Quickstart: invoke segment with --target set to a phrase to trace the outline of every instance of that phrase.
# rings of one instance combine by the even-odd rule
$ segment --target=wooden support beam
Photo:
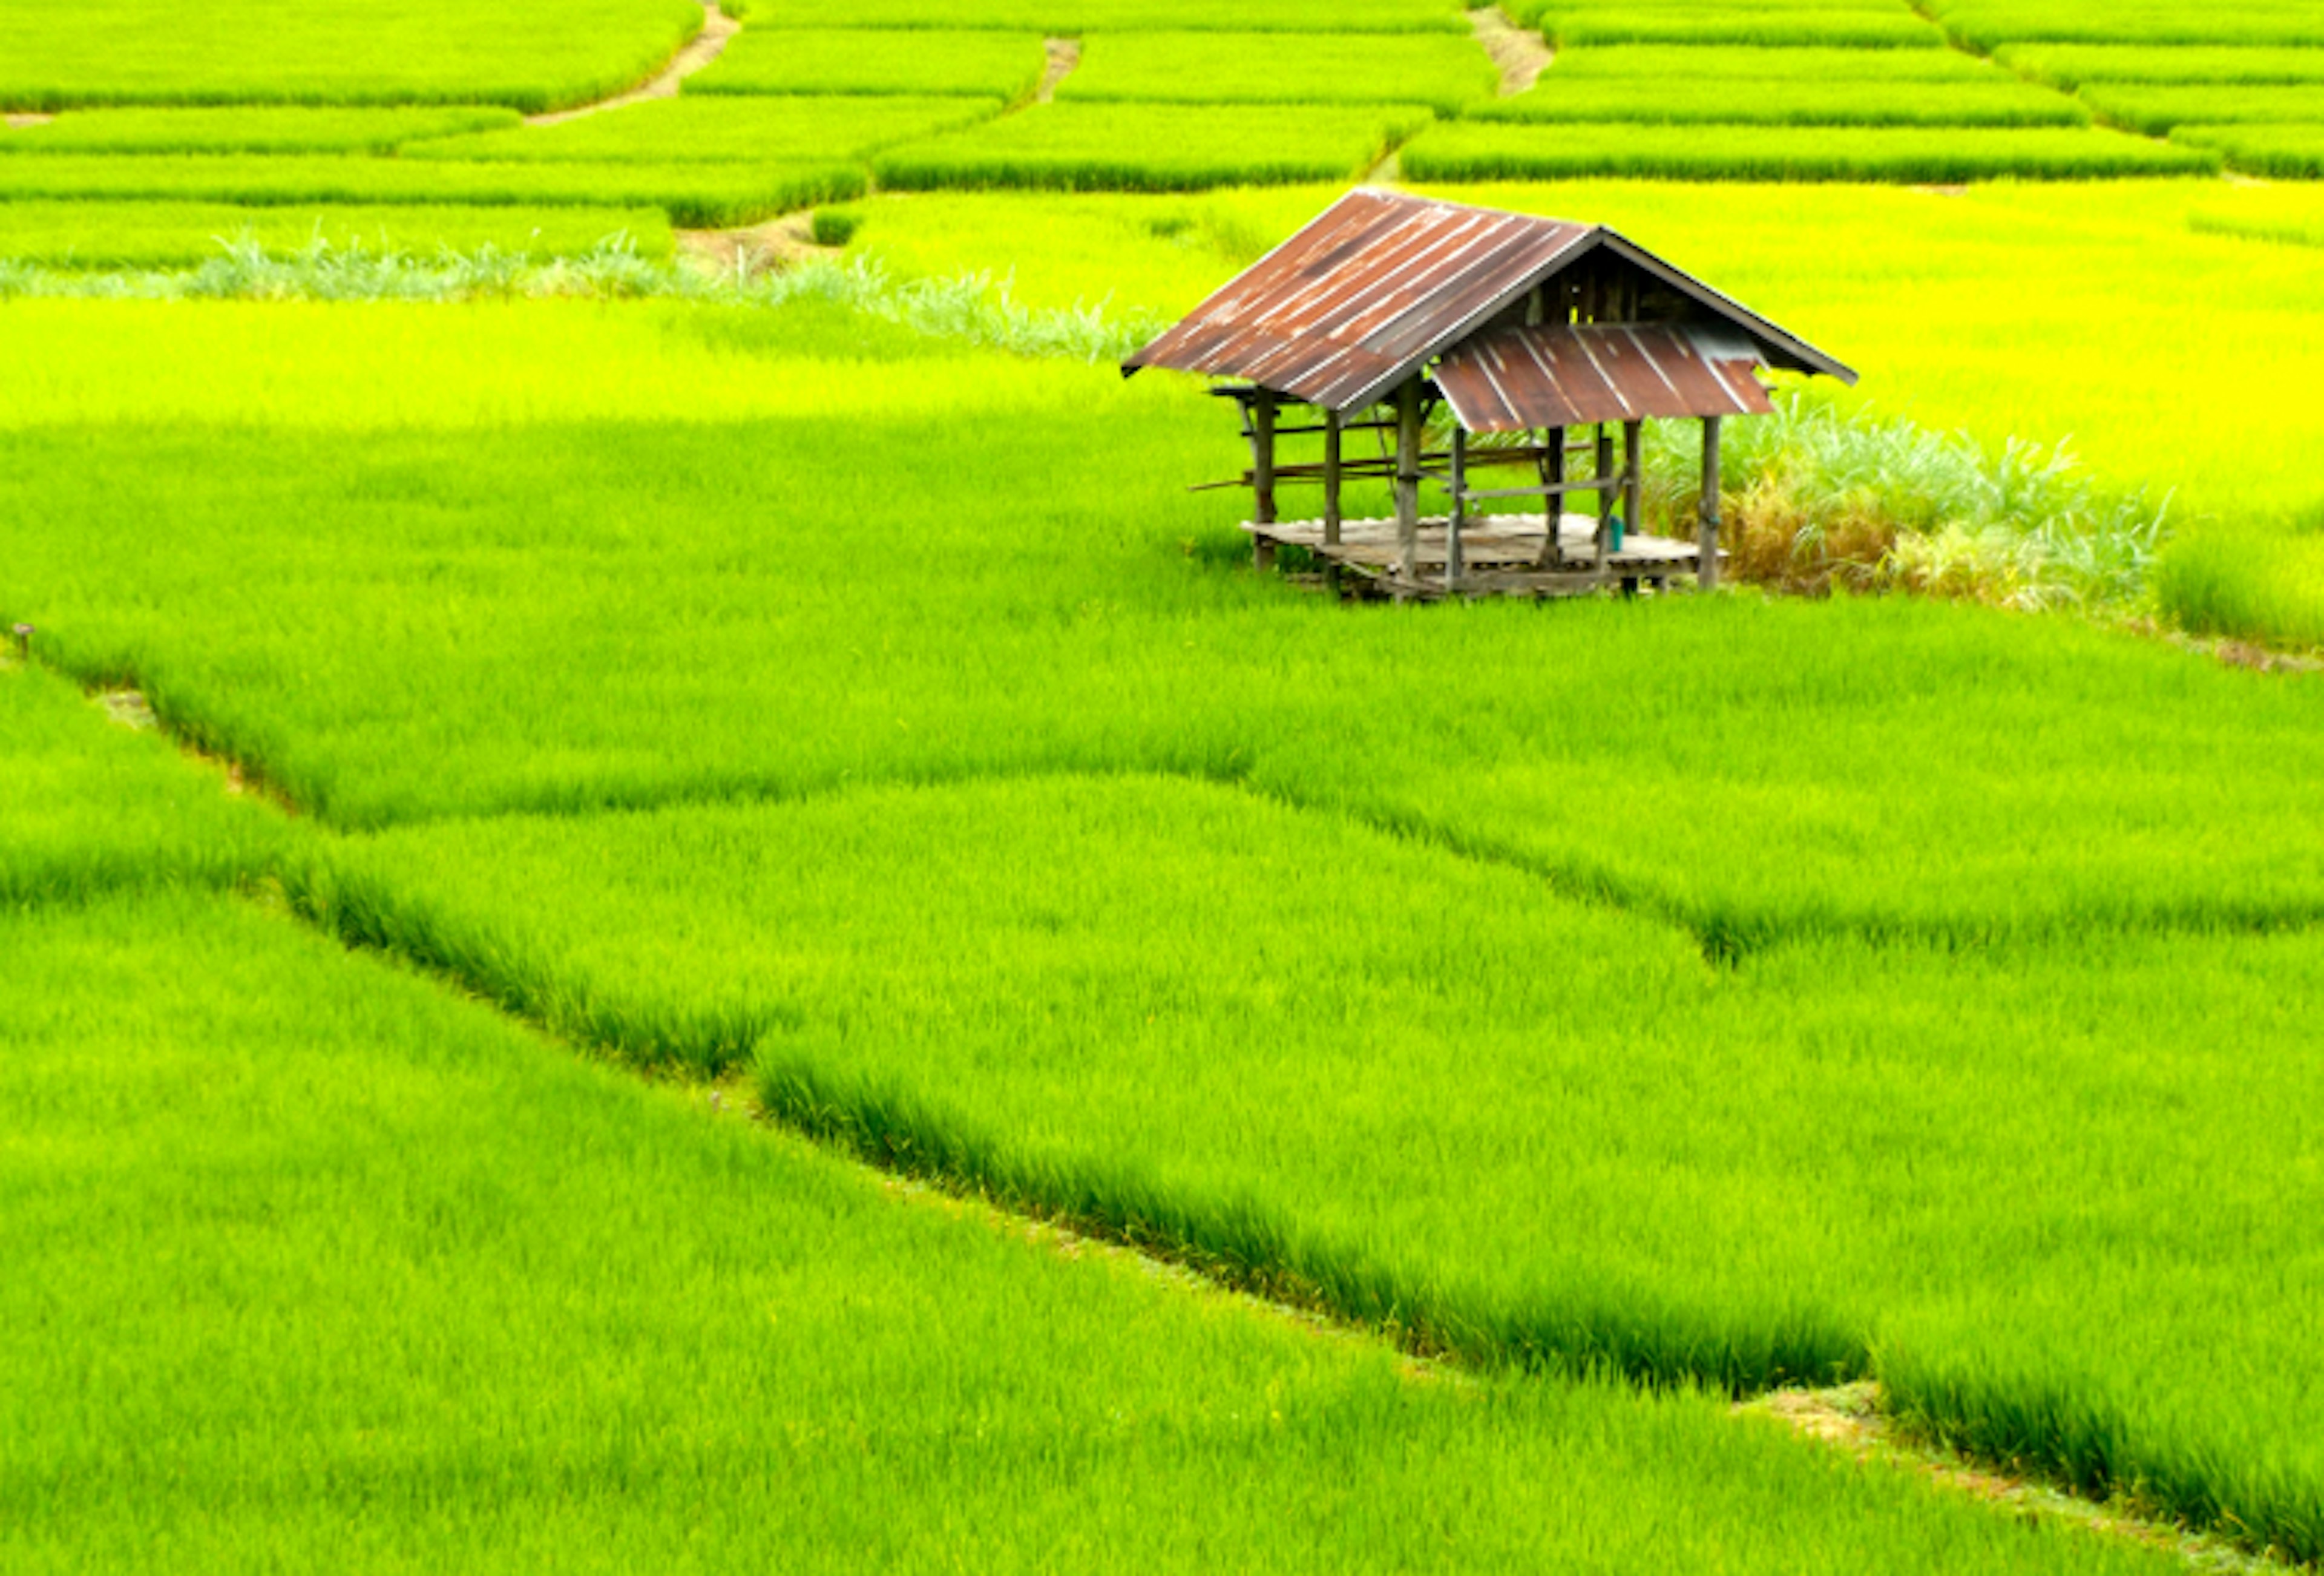
[[[1420,449],[1422,435],[1422,382],[1416,374],[1397,390],[1397,471],[1394,493],[1398,539],[1397,573],[1399,577],[1410,581],[1416,573]]]
[[[1595,456],[1598,475],[1608,483],[1597,491],[1597,527],[1593,540],[1593,570],[1602,574],[1606,567],[1609,547],[1610,527],[1616,495],[1612,483],[1613,466],[1613,438],[1607,424],[1601,422],[1596,425]]]
[[[1463,536],[1466,505],[1465,491],[1466,429],[1455,422],[1452,432],[1450,456],[1450,481],[1451,501],[1447,530],[1447,557],[1444,586],[1448,592],[1458,589],[1463,575]]]
[[[1342,427],[1341,416],[1335,411],[1326,410],[1323,426],[1323,541],[1327,547],[1338,547],[1341,539],[1342,500]],[[1341,567],[1336,559],[1328,560],[1324,575],[1327,588],[1336,593],[1340,589]]]
[[[1643,530],[1639,518],[1642,497],[1642,420],[1631,420],[1624,423],[1623,520],[1627,534],[1638,534]]]
[[[1703,452],[1700,521],[1698,584],[1705,590],[1716,588],[1718,581],[1718,545],[1720,503],[1720,417],[1711,416],[1703,419]]]
[[[1536,472],[1544,490],[1545,535],[1542,561],[1544,567],[1555,566],[1561,557],[1558,543],[1566,475],[1567,442],[1565,427],[1545,429],[1545,452],[1536,462]]]
[[[1277,398],[1271,391],[1260,389],[1248,403],[1252,456],[1253,523],[1262,527],[1273,524],[1277,518],[1275,483]],[[1253,567],[1262,571],[1273,569],[1276,561],[1275,542],[1264,534],[1253,535]]]

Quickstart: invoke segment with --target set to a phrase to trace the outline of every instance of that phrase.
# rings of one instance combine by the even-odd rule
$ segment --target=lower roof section
[[[1471,432],[1504,432],[1656,418],[1701,417],[1766,413],[1773,408],[1755,373],[1763,361],[1748,339],[1722,328],[1687,325],[1559,325],[1502,327],[1446,351],[1434,379],[1463,428]]]

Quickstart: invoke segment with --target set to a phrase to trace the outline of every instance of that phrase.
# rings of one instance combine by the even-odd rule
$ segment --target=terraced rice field
[[[2324,923],[2324,679],[2211,638],[2324,647],[2324,491],[2316,479],[2319,217],[2304,106],[2313,8],[2047,0],[1514,8],[1018,0],[813,14],[752,0],[731,42],[693,0],[554,0],[523,28],[423,0],[355,13],[106,0],[0,16],[0,1567],[800,1568],[2158,1571],[2324,1556],[2324,1166],[2309,1135]],[[1860,367],[1861,386],[1733,424],[1726,504],[1738,559],[1773,582],[1888,593],[1349,607],[1250,568],[1236,493],[1186,489],[1246,463],[1224,412],[1191,381],[1110,364],[1360,178],[1610,224]],[[1764,1396],[1803,1388],[1891,1440],[1860,1458],[1773,1424]]]

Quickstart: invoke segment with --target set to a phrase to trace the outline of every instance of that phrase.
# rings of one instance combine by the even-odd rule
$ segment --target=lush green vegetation
[[[1942,38],[1914,13],[1900,8],[1791,7],[1584,5],[1554,0],[1532,13],[1534,21],[1557,49],[1618,44],[1691,44],[1780,47],[1936,48]]]
[[[1304,36],[1292,42],[1272,33],[1204,32],[1102,33],[1084,41],[1079,65],[1059,86],[1058,97],[1071,101],[1139,101],[1200,104],[1421,104],[1446,115],[1496,92],[1499,73],[1472,40],[1432,35],[1390,38],[1356,34]],[[1220,116],[1231,128],[1240,117]]]
[[[2234,168],[2265,176],[2291,180],[2308,180],[2324,177],[2324,121],[2312,120],[2289,124],[2179,124],[2172,131],[2172,141],[2220,152]]]
[[[1995,51],[1997,60],[2023,74],[2070,89],[2087,82],[2228,83],[2269,84],[2324,83],[2324,53],[2312,49],[2185,45],[2159,47],[2140,45],[2022,43],[2003,45]]]
[[[745,163],[698,161],[662,163],[303,156],[139,156],[111,158],[22,155],[0,160],[0,199],[100,198],[272,205],[349,204],[658,206],[678,225],[708,226],[745,223],[813,203],[854,197],[867,184],[860,166],[831,163]]]
[[[2185,123],[2297,123],[2306,119],[2324,120],[2324,84],[2288,85],[2215,84],[2107,84],[2085,85],[2080,96],[2108,121],[2153,135],[2161,135]]]
[[[181,898],[0,917],[0,1013],[11,1026],[0,1110],[13,1140],[0,1172],[0,1348],[10,1371],[0,1410],[14,1458],[0,1489],[0,1554],[17,1571],[154,1568],[713,1570],[761,1562],[805,1571],[895,1568],[1216,1570],[1222,1558],[1286,1571],[1504,1570],[1595,1561],[1726,1572],[1865,1570],[2109,1573],[2163,1568],[2159,1557],[2054,1527],[2033,1532],[1903,1475],[1813,1452],[1701,1396],[1435,1377],[1352,1343],[956,1210],[910,1203],[803,1145],[705,1116],[703,1098],[641,1088],[429,987],[247,908]]]
[[[408,0],[355,7],[318,5],[300,0],[236,0],[230,5],[173,0],[30,0],[0,10],[0,109],[42,111],[77,106],[134,104],[374,104],[486,102],[537,112],[600,97],[646,78],[701,26],[703,13],[694,0],[536,0],[515,23],[506,12],[455,0]]]
[[[751,28],[734,37],[711,66],[684,82],[686,94],[954,94],[1016,100],[1031,92],[1042,75],[1046,60],[1038,33],[1005,33],[982,30]]]
[[[2070,126],[2089,124],[2089,110],[2053,91],[1995,76],[1986,80],[1907,84],[1878,78],[1862,80],[1775,78],[1623,77],[1602,74],[1569,79],[1554,69],[1529,92],[1473,106],[1466,114],[1472,120],[1648,124],[1709,123],[1724,142],[1729,127],[1755,125],[1978,126]]]
[[[78,901],[113,889],[180,882],[223,884],[254,874],[278,851],[283,829],[274,812],[223,791],[224,772],[193,767],[159,733],[106,725],[102,705],[58,677],[20,665],[14,654],[27,640],[0,628],[0,740],[5,740],[8,765],[0,776],[0,912],[39,900]]]
[[[2054,43],[2214,46],[2314,46],[2324,42],[2324,21],[2308,0],[2251,0],[2230,8],[2192,6],[2172,0],[2118,0],[2104,5],[2089,0],[1937,0],[1931,9],[1948,32],[1985,50],[2024,40]]]
[[[1229,115],[1201,106],[1139,104],[1050,104],[950,135],[897,146],[877,155],[872,164],[881,185],[901,189],[987,187],[1172,190],[1256,182],[1292,182],[1349,179],[1360,174],[1431,117],[1425,108],[1253,106]]]
[[[1993,65],[1956,51],[1939,49],[1898,49],[1794,48],[1680,44],[1640,44],[1588,48],[1559,55],[1551,69],[1550,84],[1602,78],[1663,80],[1669,88],[1704,87],[1725,81],[1775,82],[1990,83],[1998,78]]]
[[[2050,1452],[2107,1487],[2144,1481],[2173,1509],[2215,1502],[2289,1540],[2324,1507],[2324,1453],[2300,1425],[2324,1391],[2309,1309],[2324,1279],[2304,1211],[2284,1207],[2307,1141],[2276,1114],[2324,1095],[2300,1028],[2321,1010],[2319,942],[2116,938],[2022,956],[1807,945],[1713,973],[1683,932],[1560,899],[1526,874],[1224,790],[1167,781],[1033,780],[633,816],[450,823],[337,848],[293,897],[343,934],[447,966],[465,982],[617,1053],[711,1071],[754,1055],[767,1102],[890,1164],[950,1175],[1486,1359],[1549,1359],[1747,1387],[1878,1370],[1949,1427],[2019,1426],[2011,1453]],[[1619,799],[1574,796],[1588,819],[1655,825]],[[2042,1407],[2061,1396],[2073,1426],[2041,1438]]]
[[[2324,187],[2292,188],[2246,185],[2220,191],[2189,210],[2188,224],[2196,233],[2232,235],[2290,244],[2324,247]]]
[[[549,124],[442,139],[406,150],[410,156],[457,161],[661,164],[715,163],[742,167],[762,163],[812,164],[858,157],[890,144],[965,127],[990,118],[1001,108],[1001,100],[948,96],[931,97],[840,95],[687,97],[656,101]]]
[[[1278,0],[1260,7],[1233,0],[979,0],[966,7],[932,8],[916,0],[855,0],[840,18],[825,10],[804,12],[781,0],[723,0],[723,9],[758,28],[825,27],[843,20],[848,26],[905,29],[987,28],[1057,36],[1125,32],[1204,30],[1314,34],[1334,33],[1467,32],[1462,8],[1444,0],[1369,0],[1358,6],[1341,0]]]
[[[429,206],[246,207],[223,203],[32,199],[0,203],[0,257],[82,269],[189,267],[219,257],[226,248],[253,244],[274,253],[297,252],[320,242],[341,251],[364,250],[375,254],[436,254],[441,248],[469,253],[487,248],[536,262],[586,253],[610,236],[624,236],[641,258],[667,259],[672,247],[669,222],[660,208]]]
[[[1865,126],[1840,137],[1819,126],[1571,122],[1541,126],[1465,121],[1434,125],[1402,151],[1402,170],[1413,180],[1434,182],[1548,180],[1595,175],[1691,180],[1952,182],[2001,179],[2097,180],[2195,171],[2218,167],[2207,152],[2085,129]]]
[[[521,118],[513,109],[466,106],[447,108],[383,108],[329,109],[272,107],[122,109],[66,113],[49,122],[0,132],[0,153],[78,153],[387,152],[415,140],[517,125]]]

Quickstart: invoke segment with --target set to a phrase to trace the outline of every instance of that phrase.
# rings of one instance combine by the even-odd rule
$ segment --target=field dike
[[[698,72],[716,60],[741,28],[741,23],[727,14],[712,0],[704,0],[705,19],[701,30],[676,53],[660,72],[634,88],[588,104],[525,117],[527,125],[545,126],[657,99],[676,98],[684,79]]]
[[[337,871],[324,848],[285,856],[273,889],[293,914],[351,947],[387,953],[588,1054],[615,1059],[646,1075],[703,1086],[707,1111],[740,1107],[941,1197],[1016,1217],[1065,1254],[1097,1244],[1141,1256],[1163,1273],[1260,1301],[1308,1328],[1380,1337],[1422,1363],[1616,1375],[1645,1387],[1709,1385],[1731,1396],[1738,1417],[1769,1416],[1861,1458],[1918,1470],[2015,1515],[2070,1519],[2100,1533],[2175,1549],[2202,1570],[2258,1568],[2245,1552],[2262,1551],[2312,1563],[2323,1554],[2297,1484],[2223,1486],[2218,1463],[2160,1463],[2126,1448],[2120,1426],[2067,1398],[1983,1395],[1890,1374],[1859,1335],[1807,1316],[1784,1330],[1717,1329],[1583,1289],[1555,1311],[1497,1307],[1386,1269],[1350,1246],[1297,1230],[1257,1200],[1227,1193],[1206,1196],[1120,1168],[1041,1162],[950,1112],[872,1080],[779,1048],[789,1023],[782,1013],[641,1016],[558,981],[553,962],[509,939],[444,923],[376,884]],[[115,683],[93,694],[94,707],[120,727],[169,728],[134,688]],[[226,770],[226,791],[241,792],[256,775],[187,744],[188,756]]]

